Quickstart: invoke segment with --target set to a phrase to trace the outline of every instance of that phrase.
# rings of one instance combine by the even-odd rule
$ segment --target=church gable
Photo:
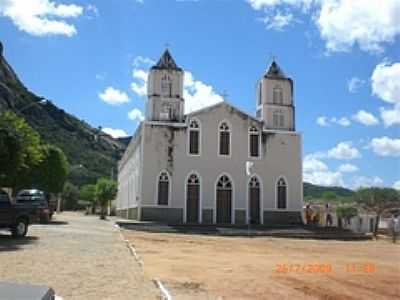
[[[263,124],[258,119],[242,111],[231,104],[225,101],[208,107],[198,110],[186,115],[187,118],[191,118],[198,117],[196,118],[210,117],[214,114],[214,118],[222,120],[225,119],[229,121],[238,120],[243,120],[247,125],[250,121],[252,123],[256,123],[260,126]]]

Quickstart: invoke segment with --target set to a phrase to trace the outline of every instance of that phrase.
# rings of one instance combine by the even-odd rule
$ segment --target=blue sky
[[[294,79],[297,129],[304,134],[304,178],[316,184],[345,186],[355,188],[359,186],[380,185],[400,187],[400,18],[400,1],[355,0],[351,1],[331,0],[125,0],[8,0],[0,2],[0,39],[4,44],[5,56],[25,84],[35,93],[46,97],[65,110],[95,126],[101,126],[114,135],[132,134],[143,115],[145,104],[144,89],[147,69],[159,58],[167,43],[177,63],[186,71],[185,94],[188,111],[223,100],[220,95],[226,91],[229,102],[250,113],[255,112],[255,85],[274,56],[287,75]]]

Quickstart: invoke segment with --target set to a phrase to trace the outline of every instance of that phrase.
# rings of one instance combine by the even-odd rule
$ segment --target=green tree
[[[10,111],[7,111],[0,114],[0,186],[8,186],[14,189],[17,187],[20,178],[20,174],[26,173],[31,168],[39,163],[42,158],[42,153],[40,150],[40,135],[28,125],[25,120],[19,117],[14,113]]]
[[[96,197],[99,204],[101,208],[101,213],[100,217],[101,219],[105,219],[106,211],[107,204],[114,199],[115,199],[117,192],[117,184],[115,181],[105,178],[99,178],[96,184]]]
[[[332,201],[337,199],[337,196],[335,192],[331,191],[325,191],[327,192],[323,192],[322,197],[323,199],[328,201]]]
[[[67,159],[65,155],[61,149],[55,146],[49,145],[43,145],[41,149],[43,157],[42,161],[36,166],[32,170],[30,177],[34,186],[40,189],[50,193],[57,194],[62,192],[68,173],[68,164]]]
[[[387,210],[400,207],[400,192],[392,188],[384,188],[372,187],[370,188],[362,188],[356,191],[354,195],[354,201],[360,205],[364,209],[369,212],[372,212],[376,214],[376,219],[374,231],[374,235],[376,238],[377,234],[378,228],[381,215]]]
[[[339,222],[339,227],[342,227],[342,220],[344,219],[348,225],[350,223],[350,219],[358,215],[358,209],[352,206],[339,206],[336,208],[336,212]]]
[[[92,184],[88,184],[81,187],[80,192],[80,199],[85,201],[91,204],[92,210],[92,214],[96,205],[96,185]]]
[[[80,195],[79,190],[76,186],[68,182],[66,182],[63,189],[62,196],[65,210],[72,210],[76,209]]]

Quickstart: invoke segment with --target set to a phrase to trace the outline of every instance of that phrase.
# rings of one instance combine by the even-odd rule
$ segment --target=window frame
[[[287,179],[283,176],[279,176],[276,181],[275,186],[275,208],[280,211],[287,210],[288,210],[289,205],[289,187]],[[279,183],[282,179],[283,180],[285,184],[285,198],[286,196],[285,202],[285,206],[284,208],[280,208],[279,205],[279,187],[280,187]]]
[[[172,186],[171,177],[168,171],[166,170],[161,170],[158,174],[157,176],[155,194],[155,202],[156,206],[164,207],[168,207],[171,206],[171,190]],[[167,200],[167,204],[160,204],[159,192],[160,182],[160,178],[162,174],[166,174],[168,179],[168,189]]]
[[[255,126],[250,126],[248,130],[248,158],[251,159],[261,159],[261,135],[262,131],[258,128]],[[251,149],[251,139],[252,135],[257,135],[258,137],[257,141],[258,145],[258,150],[257,148],[258,154],[257,156],[252,156]],[[252,129],[255,129],[257,133],[252,132]]]
[[[274,105],[282,105],[284,104],[283,93],[283,89],[279,85],[275,85],[273,89],[272,102]],[[278,97],[275,97],[276,96]]]
[[[229,158],[231,157],[232,149],[232,127],[230,122],[226,120],[222,120],[218,125],[218,140],[217,151],[218,157],[225,158]],[[229,141],[228,154],[221,154],[221,133],[224,132],[228,132],[229,134]],[[225,123],[228,129],[226,130],[221,130],[221,126]]]
[[[202,148],[202,141],[201,126],[201,122],[197,118],[193,118],[189,120],[187,139],[187,155],[190,156],[199,157],[201,156]],[[191,132],[193,131],[197,131],[198,133],[198,153],[192,153],[190,152]],[[193,122],[196,122],[198,127],[196,128],[191,127],[191,123]]]

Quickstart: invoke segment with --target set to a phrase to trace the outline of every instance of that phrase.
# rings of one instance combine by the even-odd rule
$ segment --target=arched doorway
[[[219,179],[216,186],[216,216],[217,214],[216,222],[220,224],[231,224],[232,218],[232,182],[230,178],[226,175],[222,175]]]
[[[253,176],[250,180],[248,186],[249,208],[249,223],[252,224],[260,224],[260,199],[261,195],[260,190],[260,183],[256,176]]]
[[[200,200],[200,182],[199,177],[195,174],[191,174],[188,179],[187,182],[187,187],[186,192],[187,190],[186,201],[186,222],[189,223],[199,223]]]

